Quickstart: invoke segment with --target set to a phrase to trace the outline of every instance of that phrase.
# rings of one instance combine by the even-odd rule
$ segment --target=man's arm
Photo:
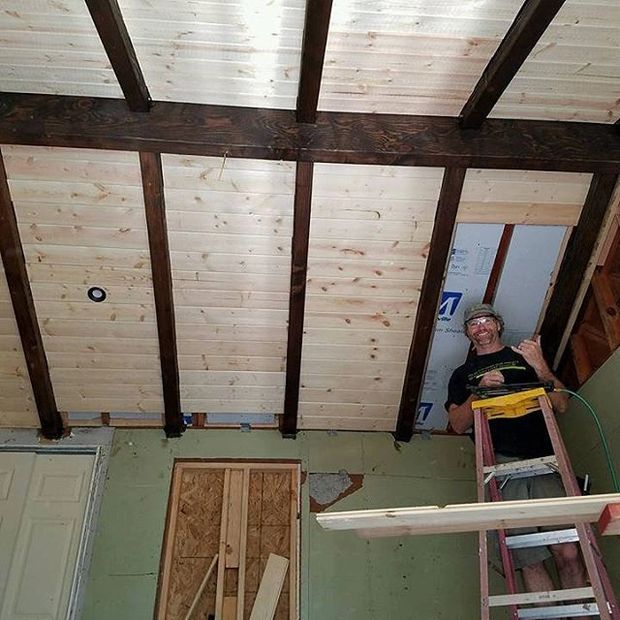
[[[453,404],[449,405],[448,411],[450,424],[455,432],[459,434],[463,434],[470,430],[473,425],[474,419],[473,410],[470,404],[477,398],[471,393],[462,404],[458,405]],[[504,377],[500,371],[492,371],[483,375],[480,381],[479,385],[485,387],[490,387],[504,384]]]
[[[534,340],[524,340],[516,347],[510,347],[516,352],[523,356],[525,360],[535,371],[540,382],[552,382],[555,388],[564,388],[563,383],[553,374],[546,361],[542,352],[540,336],[536,336]],[[561,392],[553,392],[548,394],[554,410],[559,413],[564,413],[568,406],[568,394]]]
[[[460,405],[453,404],[449,406],[448,415],[449,413],[449,421],[452,428],[456,433],[461,434],[465,433],[472,427],[474,418],[471,404],[475,399],[474,395],[470,395],[465,402]]]

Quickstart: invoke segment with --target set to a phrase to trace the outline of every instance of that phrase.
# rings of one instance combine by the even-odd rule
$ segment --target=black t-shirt
[[[535,370],[518,354],[507,346],[497,352],[483,355],[472,354],[466,362],[454,371],[449,382],[446,409],[452,404],[459,406],[471,395],[466,385],[478,385],[483,375],[496,370],[501,372],[507,384],[539,381]],[[520,417],[490,420],[489,423],[494,449],[497,453],[524,458],[534,458],[553,454],[553,450],[541,410]]]

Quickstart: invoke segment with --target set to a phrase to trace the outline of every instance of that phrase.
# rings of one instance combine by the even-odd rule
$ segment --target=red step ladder
[[[481,593],[481,620],[489,620],[492,607],[509,607],[511,620],[525,619],[534,620],[552,618],[599,617],[603,620],[620,620],[620,610],[597,544],[591,524],[582,523],[568,529],[516,536],[511,536],[503,530],[498,530],[499,547],[508,594],[495,596],[489,595],[487,530],[479,531],[479,550]],[[501,483],[511,478],[548,474],[556,472],[560,474],[567,496],[581,495],[550,403],[543,388],[473,401],[478,493],[478,502],[501,501]],[[561,543],[579,542],[590,587],[518,594],[511,549]],[[525,415],[536,410],[542,411],[555,454],[540,458],[497,464],[495,460],[488,419]]]

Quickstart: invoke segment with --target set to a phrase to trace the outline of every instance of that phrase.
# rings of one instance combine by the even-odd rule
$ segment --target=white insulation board
[[[459,224],[456,231],[450,261],[440,304],[416,425],[418,430],[446,430],[448,420],[444,405],[447,395],[447,387],[451,372],[465,360],[470,343],[463,333],[463,312],[468,306],[480,302],[484,294],[495,258],[503,229],[503,225]],[[534,334],[567,228],[559,226],[515,226],[496,294],[494,306],[503,314],[506,324],[504,338],[505,344],[513,344]]]

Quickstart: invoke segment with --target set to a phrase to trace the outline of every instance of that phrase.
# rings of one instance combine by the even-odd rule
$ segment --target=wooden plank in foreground
[[[354,530],[361,538],[373,538],[393,536],[465,532],[505,528],[511,528],[527,526],[553,526],[568,523],[585,523],[597,521],[607,506],[620,503],[620,493],[609,494],[489,503],[456,504],[443,507],[433,506],[339,512],[317,514],[317,521],[323,528],[333,530]]]
[[[273,554],[270,554],[260,583],[259,588],[249,620],[272,620],[274,616],[288,568],[289,562],[287,558]]]

